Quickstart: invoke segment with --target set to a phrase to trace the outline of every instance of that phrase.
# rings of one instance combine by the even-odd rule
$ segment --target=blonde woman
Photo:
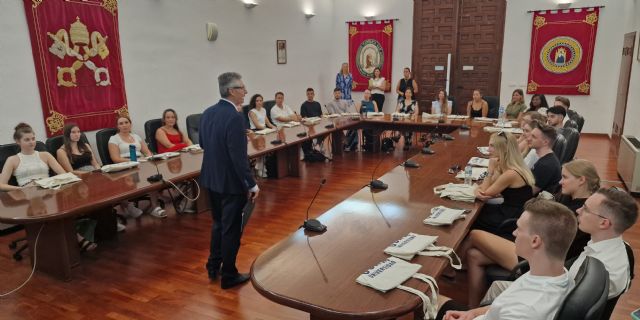
[[[342,99],[349,101],[353,100],[352,99],[351,94],[353,82],[353,77],[349,70],[349,64],[345,62],[341,66],[340,72],[336,76],[336,88],[339,88],[342,94]]]
[[[476,189],[476,197],[480,200],[484,201],[501,196],[505,200],[501,205],[485,204],[478,216],[473,228],[483,230],[508,238],[512,238],[511,232],[505,232],[499,229],[502,222],[508,219],[518,218],[522,213],[525,202],[533,197],[533,188],[535,181],[532,172],[525,164],[518,148],[516,138],[509,133],[501,132],[492,134],[489,144],[489,150],[492,157],[489,163],[488,174],[481,185]]]
[[[518,262],[514,242],[480,230],[472,230],[469,235],[470,248],[467,252],[467,262],[470,291],[469,298],[472,305],[477,305],[486,290],[485,269],[487,265],[497,264],[510,271]],[[562,177],[560,184],[562,188],[560,193],[554,196],[555,200],[575,212],[584,204],[585,200],[600,188],[600,178],[593,164],[586,160],[577,159],[564,164],[562,170]],[[571,245],[567,254],[567,260],[578,257],[591,237],[586,233],[578,230],[575,238]]]

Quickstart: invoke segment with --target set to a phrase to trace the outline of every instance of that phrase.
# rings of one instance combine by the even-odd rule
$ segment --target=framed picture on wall
[[[287,62],[287,55],[286,40],[277,40],[276,42],[277,62],[279,64],[286,64]]]

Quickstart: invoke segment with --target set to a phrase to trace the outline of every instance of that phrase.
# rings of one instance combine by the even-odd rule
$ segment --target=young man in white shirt
[[[624,242],[622,238],[622,233],[635,224],[638,216],[638,208],[634,199],[625,192],[616,190],[600,189],[586,200],[582,208],[578,209],[578,226],[582,231],[591,235],[591,239],[581,254],[572,265],[569,271],[570,276],[574,278],[587,255],[602,261],[609,274],[610,282],[608,299],[614,298],[624,292],[628,287],[630,279],[630,266]]]
[[[530,262],[531,270],[520,277],[490,305],[466,311],[456,311],[455,303],[450,300],[443,304],[436,319],[453,320],[463,319],[486,320],[525,320],[552,319],[566,296],[574,285],[574,281],[564,267],[565,256],[577,231],[577,223],[574,213],[566,207],[550,200],[532,199],[526,203],[525,210],[517,222],[517,228],[514,232],[516,249],[516,253]]]
[[[272,108],[270,112],[271,118],[273,120],[273,124],[279,127],[286,123],[293,121],[300,121],[300,117],[292,111],[290,107],[284,104],[284,94],[281,92],[277,92],[275,96],[275,104]]]

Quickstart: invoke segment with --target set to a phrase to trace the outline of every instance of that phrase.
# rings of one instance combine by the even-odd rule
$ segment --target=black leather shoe
[[[212,270],[208,268],[207,269],[209,279],[212,281],[216,280],[218,276],[221,272],[221,267],[218,267]]]
[[[242,274],[240,273],[235,276],[230,278],[222,278],[221,283],[221,288],[224,289],[228,289],[248,281],[249,279],[250,281],[250,275],[248,274]]]

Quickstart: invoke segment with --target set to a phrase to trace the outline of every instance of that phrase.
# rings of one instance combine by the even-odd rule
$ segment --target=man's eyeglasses
[[[612,225],[612,222],[610,218],[599,214],[592,211],[586,206],[586,204],[579,209],[582,211],[582,212],[594,215],[599,217],[603,219],[609,220],[609,221]]]
[[[239,89],[246,90],[246,87],[244,86],[235,86],[231,88],[234,89]]]

